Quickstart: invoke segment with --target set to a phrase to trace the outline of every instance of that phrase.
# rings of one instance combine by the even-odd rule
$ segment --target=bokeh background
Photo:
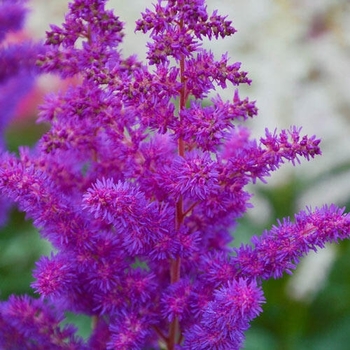
[[[258,234],[275,223],[277,218],[288,216],[308,206],[319,206],[325,203],[333,203],[350,208],[350,1],[345,0],[207,0],[209,11],[215,9],[231,18],[238,32],[232,37],[216,42],[205,42],[205,46],[213,50],[218,56],[227,51],[234,62],[239,60],[253,81],[251,86],[241,88],[241,96],[246,95],[257,102],[259,116],[248,123],[255,137],[263,136],[265,127],[272,130],[286,128],[292,125],[302,126],[304,134],[315,135],[322,139],[321,145],[323,156],[294,167],[287,164],[274,174],[266,184],[259,183],[251,187],[254,207],[241,222],[235,235],[235,245],[248,241],[253,234]],[[267,300],[263,314],[253,322],[252,327],[247,333],[246,350],[286,350],[323,349],[344,350],[349,348],[350,338],[350,242],[343,242],[338,245],[333,245],[303,259],[294,275],[278,280],[265,282],[263,286]],[[0,298],[5,301],[9,294],[33,294],[29,287],[35,262],[41,254],[49,254],[50,246],[43,240],[23,215],[14,209],[7,224],[0,232]],[[6,132],[7,147],[14,151],[22,144],[32,145],[48,126],[35,124],[38,106],[42,101],[45,93],[65,88],[70,82],[64,82],[53,76],[44,76],[39,78],[34,87],[25,97],[14,113],[14,117]],[[24,31],[9,39],[14,40],[29,38],[44,39],[44,33],[49,27],[49,23],[61,24],[68,1],[31,0],[28,4],[31,9]],[[134,23],[141,12],[154,1],[148,0],[112,0],[109,4],[126,24],[126,35],[123,50],[126,55],[137,53],[141,58],[145,57],[145,36],[140,33],[134,34]],[[84,336],[89,333],[89,319],[70,316],[70,320],[77,322]],[[227,99],[232,98],[233,89],[219,91]]]

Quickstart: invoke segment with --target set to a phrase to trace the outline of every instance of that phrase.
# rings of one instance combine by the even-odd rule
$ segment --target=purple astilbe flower
[[[136,304],[133,311],[130,306],[127,310],[122,309],[118,314],[118,318],[114,321],[112,320],[110,328],[111,334],[110,342],[108,340],[106,349],[110,350],[119,349],[142,349],[146,343],[151,344],[154,337],[152,326],[154,316],[149,309],[145,310],[141,308]]]
[[[217,168],[217,162],[210,160],[210,153],[198,153],[190,152],[186,154],[186,158],[179,156],[175,158],[172,165],[163,176],[163,180],[167,189],[172,196],[177,199],[181,196],[191,199],[195,202],[204,200],[210,196],[215,196],[220,187],[218,183],[219,170]]]
[[[71,287],[74,278],[77,278],[72,270],[72,266],[67,258],[67,254],[61,255],[51,256],[51,259],[45,256],[43,256],[37,264],[36,268],[33,273],[33,276],[37,279],[31,286],[38,291],[42,296],[46,297],[47,296],[54,297],[64,292]]]
[[[214,293],[214,299],[203,308],[202,317],[200,324],[196,324],[185,333],[185,341],[182,349],[240,349],[244,338],[244,333],[249,327],[249,321],[259,315],[262,310],[261,305],[265,300],[261,290],[254,281],[250,283],[243,279],[238,279],[218,289]]]
[[[235,275],[243,277],[268,279],[271,278],[280,278],[284,272],[291,274],[291,272],[295,267],[301,257],[305,255],[311,250],[315,251],[319,248],[324,248],[326,242],[336,242],[348,238],[350,227],[350,218],[349,214],[344,214],[344,209],[340,209],[333,205],[329,206],[325,206],[319,209],[303,211],[295,215],[295,221],[291,222],[289,218],[285,218],[282,222],[280,222],[269,231],[265,231],[260,237],[255,236],[251,239],[253,246],[244,245],[239,248],[235,249],[235,255],[231,261],[236,270]]]
[[[133,186],[127,183],[121,183],[115,184],[110,179],[96,182],[87,192],[83,199],[83,207],[89,208],[96,218],[100,218],[108,223],[112,223],[116,232],[120,234],[121,238],[121,244],[131,255],[135,255],[148,253],[150,248],[157,244],[163,243],[162,236],[172,236],[171,228],[171,224],[174,220],[174,215],[167,207],[161,208],[157,208],[156,202],[151,202],[147,201],[143,193]],[[171,253],[171,247],[165,242],[167,248],[165,252]]]
[[[232,121],[242,119],[244,120],[257,114],[257,109],[254,104],[247,99],[241,101],[237,90],[236,89],[233,100],[234,104],[227,102],[223,102],[219,96],[211,100],[213,104],[209,106],[203,107],[200,102],[191,101],[191,107],[180,111],[181,119],[178,123],[175,132],[175,137],[184,141],[188,144],[188,147],[194,147],[214,152],[218,145],[222,145],[222,140],[226,138],[229,139],[234,126]]]
[[[276,131],[272,134],[266,129],[266,137],[260,139],[260,144],[257,144],[256,140],[251,140],[249,129],[242,127],[236,127],[233,131],[230,138],[225,145],[223,156],[223,160],[225,164],[225,171],[227,175],[235,181],[240,178],[255,182],[257,178],[265,182],[264,178],[268,176],[282,164],[287,160],[293,163],[297,162],[300,163],[300,156],[309,159],[321,153],[319,146],[320,140],[314,136],[310,137],[306,135],[301,137],[300,133],[301,129],[293,127],[289,130],[282,130],[278,136]]]
[[[81,0],[72,2],[68,5],[70,10],[65,17],[65,22],[62,27],[51,25],[51,31],[47,32],[47,38],[46,43],[51,48],[45,55],[40,57],[39,63],[45,71],[53,72],[54,71],[65,77],[74,75],[85,70],[85,74],[89,79],[103,83],[110,78],[110,69],[116,69],[115,65],[119,65],[119,53],[115,50],[116,46],[120,43],[123,37],[122,31],[122,23],[113,14],[113,12],[104,8],[105,1],[89,1]],[[91,63],[88,67],[86,64],[89,61]]]
[[[163,295],[161,300],[162,306],[163,317],[167,319],[171,322],[176,318],[180,320],[185,318],[188,316],[190,307],[189,299],[193,293],[192,290],[192,285],[189,280],[184,279],[176,283],[170,285],[167,289],[163,291]]]
[[[34,299],[24,296],[25,297],[10,296],[8,301],[0,303],[0,347],[3,349],[37,349],[41,350],[48,349],[57,349],[82,350],[87,349],[81,338],[75,335],[76,330],[72,325],[67,325],[62,328],[59,323],[64,319],[63,313],[56,309],[54,305],[50,305],[41,299]]]
[[[218,60],[201,46],[201,40],[230,36],[236,32],[230,21],[216,12],[208,15],[204,0],[159,0],[152,10],[146,9],[136,24],[136,30],[150,33],[151,40],[148,44],[148,64],[143,64],[134,56],[124,58],[118,47],[123,38],[123,24],[101,0],[76,0],[71,2],[63,26],[51,26],[46,39],[47,50],[37,59],[42,71],[58,74],[62,77],[77,76],[80,83],[57,95],[48,95],[40,110],[39,120],[51,123],[51,128],[39,141],[34,149],[21,148],[18,157],[4,152],[0,157],[0,188],[3,195],[15,201],[55,249],[50,257],[42,257],[36,265],[32,287],[42,297],[37,302],[24,298],[24,304],[42,308],[53,305],[63,313],[67,311],[91,316],[93,326],[85,346],[90,349],[240,349],[251,321],[260,314],[265,301],[261,286],[261,280],[280,277],[295,268],[299,258],[312,249],[322,248],[324,243],[349,238],[349,216],[334,205],[299,213],[294,222],[286,219],[239,249],[230,247],[237,219],[242,217],[251,205],[246,185],[266,178],[285,162],[298,163],[301,158],[309,159],[320,154],[319,139],[302,135],[300,128],[294,127],[279,132],[267,130],[259,141],[251,138],[249,130],[240,124],[257,114],[255,103],[238,95],[239,85],[252,83],[238,61],[231,64],[226,54]],[[19,310],[19,315],[9,314],[1,319],[5,348],[9,343],[8,331],[18,335],[18,344],[31,343],[31,325]],[[223,88],[234,87],[232,100],[224,102],[219,95],[204,103],[204,98],[217,87]],[[54,349],[57,344],[44,339],[45,348]],[[75,345],[72,331],[67,338]],[[17,302],[12,299],[2,309]]]

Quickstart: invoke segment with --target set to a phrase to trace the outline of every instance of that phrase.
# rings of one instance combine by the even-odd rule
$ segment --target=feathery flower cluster
[[[236,89],[231,101],[223,101],[218,95],[202,102],[217,86],[225,88],[251,82],[239,63],[230,64],[226,54],[219,60],[201,46],[201,40],[230,36],[236,32],[230,21],[216,12],[208,15],[204,0],[158,0],[153,9],[147,9],[136,23],[136,30],[150,34],[151,41],[148,45],[148,64],[140,63],[135,56],[124,58],[118,46],[123,40],[123,24],[105,5],[104,0],[73,0],[62,26],[50,26],[44,51],[37,59],[41,71],[58,74],[63,78],[76,75],[81,83],[64,92],[47,96],[38,120],[48,122],[52,126],[33,149],[21,148],[18,157],[3,151],[0,157],[0,187],[2,195],[14,200],[54,248],[54,253],[37,261],[32,287],[42,298],[14,297],[0,304],[0,348],[71,349],[204,349],[240,349],[251,321],[261,313],[264,301],[261,280],[280,277],[293,270],[301,257],[311,249],[322,248],[325,243],[349,238],[350,217],[334,205],[298,213],[293,221],[285,219],[260,237],[253,237],[251,244],[234,249],[230,247],[237,219],[243,216],[251,205],[246,185],[259,179],[263,181],[285,161],[296,163],[301,158],[309,159],[321,153],[318,139],[302,135],[299,127],[266,133],[259,141],[251,138],[249,130],[240,124],[257,114],[256,104],[247,98],[241,99]],[[90,316],[94,324],[86,342],[79,338],[72,327],[61,328],[60,323],[67,311]]]

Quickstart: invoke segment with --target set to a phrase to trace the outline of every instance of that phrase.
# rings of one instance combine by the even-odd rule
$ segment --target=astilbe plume
[[[230,247],[236,222],[250,207],[250,195],[244,186],[259,179],[263,181],[285,161],[296,163],[302,158],[309,159],[321,153],[318,138],[301,135],[299,127],[266,133],[259,141],[251,138],[249,130],[240,124],[258,113],[255,102],[241,98],[235,89],[232,101],[224,101],[218,96],[205,100],[216,87],[237,86],[251,82],[238,63],[230,63],[226,54],[216,61],[213,54],[202,47],[201,40],[230,36],[236,32],[230,21],[215,12],[208,15],[204,0],[159,0],[152,10],[147,9],[136,23],[136,30],[150,33],[146,66],[133,56],[124,59],[118,46],[123,40],[123,25],[102,0],[76,0],[71,3],[63,26],[52,26],[47,35],[46,52],[37,59],[42,71],[59,74],[62,78],[77,75],[81,83],[64,92],[47,96],[38,120],[51,123],[51,128],[39,141],[35,149],[21,148],[18,156],[2,153],[0,187],[3,194],[14,200],[40,230],[41,235],[52,243],[54,250],[50,257],[41,257],[35,269],[33,287],[41,297],[37,300],[13,297],[1,304],[1,347],[10,349],[13,339],[23,348],[29,344],[48,349],[240,349],[250,322],[261,313],[265,301],[261,287],[261,280],[280,277],[293,270],[301,257],[311,250],[323,247],[325,243],[349,238],[350,217],[334,205],[300,212],[293,221],[285,219],[259,237],[253,237],[251,244],[234,249]],[[92,316],[93,325],[90,337],[85,343],[69,328],[62,330],[58,326],[65,311]]]

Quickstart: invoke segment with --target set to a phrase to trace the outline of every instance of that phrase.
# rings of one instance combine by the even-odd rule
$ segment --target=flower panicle
[[[45,349],[49,348],[53,349],[66,348],[77,350],[88,350],[82,339],[76,333],[77,329],[69,324],[63,327],[59,325],[64,318],[63,313],[56,309],[53,304],[48,303],[41,299],[36,299],[26,296],[13,296],[7,301],[0,302],[0,346],[4,349],[18,348],[27,349]]]
[[[246,279],[238,279],[216,290],[214,294],[214,299],[203,308],[201,322],[186,331],[183,349],[222,349],[240,349],[245,338],[244,333],[249,327],[249,323],[262,312],[261,305],[266,302],[262,291],[255,281],[248,282]]]
[[[310,250],[316,251],[318,249],[324,247],[327,242],[332,243],[349,238],[350,226],[350,215],[344,212],[344,208],[339,208],[335,205],[325,206],[312,210],[310,208],[295,215],[295,221],[293,222],[288,218],[286,218],[271,229],[264,232],[260,237],[254,236],[252,239],[252,245],[243,245],[239,248],[235,248],[235,256],[231,262],[235,267],[237,276],[265,279],[282,277],[284,272],[291,274],[296,267],[301,257],[305,256]]]
[[[6,152],[0,154],[0,194],[17,203],[41,234],[53,244],[55,252],[39,259],[34,270],[32,287],[41,299],[11,297],[8,302],[0,302],[0,348],[8,348],[10,333],[19,348],[27,348],[26,344],[42,345],[47,349],[63,348],[130,349],[156,348],[179,349],[241,349],[251,321],[260,314],[265,301],[261,285],[263,279],[278,278],[294,269],[302,256],[331,242],[349,238],[349,215],[334,205],[302,211],[292,220],[285,218],[246,245],[236,248],[231,245],[236,223],[251,205],[247,184],[264,179],[287,161],[295,165],[303,158],[307,160],[321,154],[318,138],[301,134],[301,129],[295,126],[279,132],[266,130],[260,140],[251,137],[249,129],[240,125],[259,113],[255,101],[239,97],[240,84],[250,84],[251,80],[238,62],[230,63],[227,53],[216,59],[213,53],[202,48],[202,40],[224,38],[237,32],[230,21],[216,11],[209,15],[204,0],[158,0],[152,10],[146,9],[136,24],[136,31],[150,34],[146,65],[133,56],[124,58],[119,46],[124,38],[123,24],[106,5],[106,0],[72,0],[62,26],[52,25],[47,34],[45,48],[36,59],[40,72],[58,73],[63,78],[76,76],[76,84],[63,92],[48,96],[40,109],[39,120],[50,124],[50,130],[41,137],[35,149],[21,148],[18,157]],[[93,327],[90,338],[84,344],[71,327],[63,328],[59,325],[67,311],[92,317]],[[207,100],[215,89],[225,89],[233,86],[232,100],[225,101],[218,95]],[[22,3],[17,1],[13,12],[20,23]],[[22,54],[16,49],[8,57]],[[20,66],[13,63],[11,74]]]
[[[215,10],[211,16],[207,15],[206,7],[203,0],[198,0],[194,2],[180,1],[168,1],[164,2],[160,1],[154,7],[154,11],[147,10],[142,14],[142,18],[136,22],[136,31],[142,31],[144,34],[151,30],[151,37],[154,41],[148,44],[148,57],[150,64],[156,64],[168,62],[170,56],[178,60],[183,56],[190,57],[202,45],[197,41],[202,39],[202,37],[213,38],[224,37],[229,36],[235,33],[236,29],[231,25],[231,21],[227,21],[225,17],[219,15]]]
[[[271,172],[276,170],[287,160],[293,164],[300,163],[300,156],[308,160],[322,154],[319,145],[321,141],[314,136],[308,137],[307,135],[301,136],[301,129],[294,126],[287,130],[283,130],[278,134],[276,130],[272,133],[267,129],[265,131],[266,137],[260,139],[260,144],[254,139],[250,139],[250,132],[247,128],[239,126],[233,129],[226,142],[223,151],[222,156],[227,165],[227,171],[230,171],[232,179],[243,176],[254,182],[258,179],[266,183],[265,178],[271,174]]]

